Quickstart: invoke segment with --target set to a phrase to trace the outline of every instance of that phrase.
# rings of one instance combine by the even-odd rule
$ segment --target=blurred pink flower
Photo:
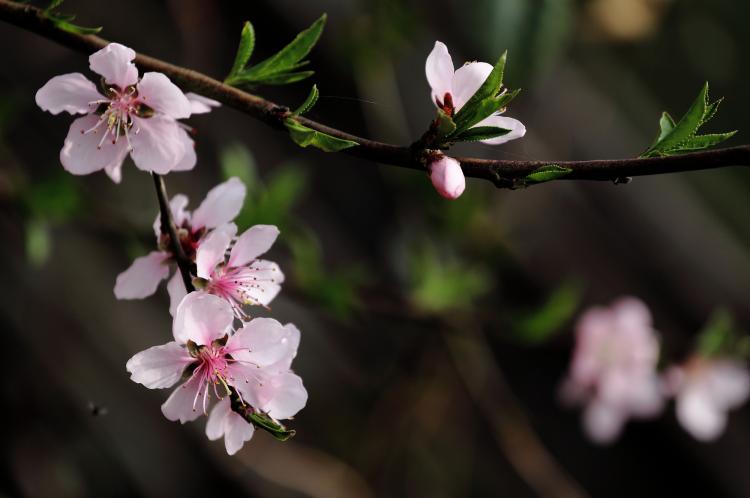
[[[169,203],[183,250],[188,258],[195,259],[196,251],[208,231],[232,221],[239,213],[243,205],[246,194],[246,186],[237,178],[233,177],[211,189],[199,207],[193,212],[187,211],[188,197],[182,194],[175,195]],[[168,236],[162,236],[160,215],[157,215],[153,226],[159,250],[135,259],[132,265],[117,277],[114,293],[118,299],[142,299],[153,294],[161,281],[169,276],[174,258],[169,246]],[[167,284],[171,300],[170,313],[174,315],[175,309],[186,293],[180,272],[176,271]]]
[[[232,389],[236,391],[241,402],[276,420],[290,418],[306,405],[307,394],[300,377],[291,371],[291,364],[296,354],[300,339],[299,330],[292,324],[282,325],[271,318],[257,318],[247,323],[238,331],[233,330],[234,313],[228,302],[216,296],[203,293],[191,293],[180,303],[175,316],[173,328],[174,341],[150,348],[135,355],[128,361],[126,367],[133,381],[152,389],[167,388],[181,382],[162,406],[162,411],[169,420],[185,423],[207,413],[213,395],[219,402],[212,412],[206,429],[209,439],[217,439],[224,435],[227,452],[232,455],[252,436],[253,427],[232,411],[229,398]]]
[[[465,188],[465,178],[459,162],[452,158],[444,155],[429,164],[430,177],[433,185],[439,194],[445,198],[451,200],[457,199],[463,192]]]
[[[591,439],[599,443],[607,443],[617,438],[628,418],[645,418],[657,416],[662,410],[664,402],[656,369],[659,356],[659,342],[651,322],[651,315],[645,304],[634,297],[620,298],[609,308],[595,307],[584,313],[577,324],[575,349],[568,376],[562,384],[560,393],[563,401],[570,404],[585,405],[583,421],[585,430]]]
[[[436,106],[450,116],[459,111],[478,90],[492,71],[493,66],[484,62],[468,62],[455,71],[452,59],[445,44],[436,40],[434,48],[427,58],[425,69],[428,82],[431,88],[432,99]],[[526,132],[525,126],[518,120],[502,116],[497,112],[473,126],[492,126],[512,130],[505,135],[481,141],[487,144],[498,145],[524,136]]]
[[[270,225],[255,225],[236,238],[236,242],[231,246],[236,234],[237,228],[235,224],[229,223],[215,229],[205,238],[197,249],[196,255],[197,277],[196,283],[199,291],[216,295],[226,300],[232,307],[237,317],[246,321],[248,317],[241,308],[245,305],[259,305],[266,306],[277,296],[285,277],[276,263],[257,258],[271,248],[279,233],[278,227]]]
[[[209,99],[190,99],[162,73],[146,72],[141,79],[133,61],[136,55],[132,49],[116,43],[111,43],[89,57],[90,69],[102,76],[100,94],[95,84],[80,73],[71,73],[54,77],[36,92],[36,103],[40,108],[53,114],[64,112],[86,115],[75,120],[71,126],[60,154],[61,163],[66,170],[77,175],[83,175],[104,169],[114,182],[121,181],[121,166],[128,152],[139,169],[162,174],[172,171],[193,169],[196,161],[193,141],[177,120],[190,117],[192,109],[210,108]]]
[[[685,365],[668,369],[664,377],[664,383],[667,393],[676,397],[676,410],[678,421],[692,436],[701,441],[713,441],[721,435],[726,427],[729,411],[744,404],[750,396],[750,375],[745,364],[731,358],[718,358],[692,357]]]

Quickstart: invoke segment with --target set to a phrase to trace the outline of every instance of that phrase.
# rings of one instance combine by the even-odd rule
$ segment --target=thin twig
[[[498,187],[513,188],[519,185],[519,181],[542,166],[555,164],[572,169],[571,173],[561,178],[568,180],[584,180],[617,181],[630,177],[737,166],[750,166],[750,145],[733,147],[666,157],[583,161],[528,161],[498,160],[458,157],[466,176],[489,180]],[[283,122],[291,113],[288,108],[230,86],[199,72],[171,64],[139,53],[135,61],[141,69],[164,73],[183,88],[217,100],[278,129],[284,129]],[[425,170],[425,164],[433,152],[429,150],[395,145],[362,138],[304,117],[299,117],[300,124],[341,139],[356,141],[360,146],[344,149],[344,153],[379,163],[420,170]],[[0,19],[11,24],[41,35],[80,52],[89,54],[106,46],[110,42],[97,36],[76,34],[60,30],[35,7],[6,0],[0,0]]]
[[[183,282],[188,293],[195,290],[192,281],[190,270],[192,263],[187,257],[180,242],[169,204],[168,196],[164,180],[162,176],[153,172],[152,175],[160,210],[161,230],[162,235],[168,237],[170,248],[182,277]]]

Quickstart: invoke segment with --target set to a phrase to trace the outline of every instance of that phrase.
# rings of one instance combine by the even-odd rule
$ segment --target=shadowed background
[[[642,496],[750,497],[750,414],[747,407],[732,413],[728,430],[716,444],[699,444],[677,426],[672,407],[656,421],[629,424],[619,442],[604,448],[589,443],[581,431],[578,412],[560,408],[556,391],[570,355],[574,319],[583,308],[632,293],[649,303],[662,338],[664,362],[680,361],[691,349],[696,335],[715,308],[726,307],[745,327],[750,319],[747,291],[750,287],[750,170],[735,169],[638,178],[628,185],[562,181],[518,191],[499,191],[481,181],[469,180],[465,196],[452,203],[437,197],[424,174],[296,147],[286,136],[226,107],[194,118],[199,161],[195,171],[167,176],[169,193],[186,192],[194,209],[208,190],[227,176],[240,175],[250,191],[238,224],[275,223],[283,234],[268,258],[280,262],[288,281],[273,305],[273,317],[299,325],[303,338],[295,366],[310,394],[308,405],[291,424],[298,436],[284,444],[259,431],[238,455],[228,458],[221,443],[206,440],[203,419],[185,426],[165,420],[159,408],[169,391],[150,391],[130,381],[124,363],[136,352],[171,339],[166,290],[145,301],[115,301],[112,291],[116,275],[154,246],[151,225],[158,209],[149,176],[126,163],[122,185],[114,185],[103,173],[74,178],[63,171],[57,158],[71,118],[45,114],[34,105],[34,92],[55,74],[88,71],[85,57],[7,24],[0,25],[0,91],[0,255],[4,267],[0,302],[5,374],[0,382],[5,416],[0,491],[9,496],[192,496],[335,497]],[[457,65],[466,60],[493,61],[508,48],[507,84],[524,89],[507,114],[527,124],[528,136],[505,146],[461,145],[459,153],[483,157],[556,160],[631,157],[643,152],[655,135],[661,110],[681,116],[707,79],[715,97],[727,97],[710,131],[741,130],[731,145],[747,143],[749,4],[735,0],[434,0],[208,2],[199,0],[102,2],[70,0],[62,6],[86,26],[104,26],[103,37],[221,79],[230,69],[242,23],[249,18],[257,30],[255,62],[277,51],[324,11],[330,15],[323,37],[310,56],[316,74],[310,81],[255,91],[290,108],[303,101],[313,81],[322,94],[310,117],[363,136],[404,144],[420,136],[434,116],[423,64],[436,39],[446,42]]]

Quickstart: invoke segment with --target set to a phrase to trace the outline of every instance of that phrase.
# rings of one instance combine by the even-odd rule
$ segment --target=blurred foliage
[[[740,332],[737,327],[734,319],[730,313],[724,309],[718,309],[710,318],[704,328],[697,337],[697,352],[703,356],[710,357],[731,357],[750,358],[750,337]]]
[[[513,329],[513,334],[516,339],[528,345],[538,345],[552,338],[560,332],[565,331],[581,304],[582,294],[582,286],[576,280],[564,284],[552,292],[543,305],[539,308],[521,315],[514,320]]]

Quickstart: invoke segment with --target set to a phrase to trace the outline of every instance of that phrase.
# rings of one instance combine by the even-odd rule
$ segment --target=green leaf
[[[309,128],[301,124],[293,118],[289,118],[285,121],[285,125],[289,131],[290,135],[294,142],[303,147],[311,145],[327,152],[336,152],[359,145],[357,142],[338,138],[332,136]]]
[[[309,111],[317,103],[319,96],[319,92],[317,86],[313,85],[310,92],[307,97],[303,104],[298,107],[292,114],[292,115],[296,116],[301,115]]]
[[[284,84],[299,81],[315,73],[311,71],[295,71],[307,63],[302,59],[308,55],[319,39],[324,27],[327,17],[324,13],[320,18],[313,23],[309,28],[299,33],[295,39],[276,54],[258,64],[227,78],[226,83],[233,85],[248,84]]]
[[[456,129],[456,125],[452,118],[440,109],[438,109],[436,121],[437,125],[437,133],[436,140],[440,141],[454,133]]]
[[[38,268],[48,261],[51,251],[51,238],[47,224],[39,220],[31,220],[26,223],[25,238],[25,243],[27,259],[31,265]]]
[[[96,34],[102,31],[103,27],[87,27],[76,25],[64,20],[58,20],[51,17],[50,19],[52,20],[56,27],[64,31],[75,34],[88,35]]]
[[[580,304],[582,293],[580,285],[576,283],[566,283],[551,294],[541,308],[520,318],[514,325],[514,335],[523,342],[533,345],[539,344],[551,338],[557,333],[563,330],[573,317]]]
[[[236,75],[244,69],[248,62],[254,50],[255,42],[255,33],[254,28],[250,21],[246,21],[243,26],[241,33],[240,41],[234,62],[228,78]]]
[[[697,341],[697,351],[703,356],[709,357],[714,356],[724,355],[731,351],[734,342],[736,341],[734,325],[734,321],[729,312],[723,309],[715,311],[699,335]]]
[[[475,126],[452,138],[452,141],[478,141],[491,139],[508,134],[512,130],[491,126]]]
[[[559,179],[571,173],[573,170],[569,168],[554,164],[546,165],[539,168],[527,175],[524,179],[526,182],[534,184],[546,182]]]
[[[51,0],[47,6],[43,11],[45,14],[50,12],[60,6],[64,1],[65,0]]]
[[[260,428],[271,434],[276,439],[280,441],[286,441],[295,436],[296,431],[292,429],[288,429],[283,425],[275,421],[267,415],[262,413],[249,413],[248,418],[255,427]]]
[[[668,113],[663,113],[660,122],[660,133],[655,141],[641,157],[651,157],[666,156],[706,149],[714,146],[732,137],[737,132],[731,132],[714,134],[696,135],[699,129],[715,116],[722,99],[710,103],[708,95],[708,83],[706,83],[686,114],[676,124]]]

